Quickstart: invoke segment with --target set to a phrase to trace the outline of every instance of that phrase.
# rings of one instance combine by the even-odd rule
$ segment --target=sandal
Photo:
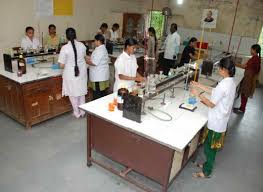
[[[195,178],[202,178],[200,179],[210,178],[208,177],[202,172],[196,172],[191,175]]]
[[[197,162],[193,163],[199,168],[203,169],[204,163],[195,163]]]
[[[203,163],[197,163],[197,167],[203,169]]]

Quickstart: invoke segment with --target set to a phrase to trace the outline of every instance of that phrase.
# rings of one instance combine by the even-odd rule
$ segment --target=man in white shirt
[[[172,22],[170,29],[170,33],[167,37],[165,41],[163,46],[164,50],[164,58],[163,69],[164,75],[168,75],[170,69],[175,67],[177,59],[177,56],[179,52],[180,42],[180,36],[177,32],[177,24],[173,23]]]
[[[119,37],[119,33],[118,35],[119,29],[119,24],[115,23],[115,25],[114,23],[111,30],[110,28],[110,33],[111,35],[110,40],[113,41],[117,41]]]
[[[105,39],[105,44],[106,42],[106,40],[110,39],[110,32],[108,30],[108,24],[106,23],[102,23],[98,31],[97,30],[97,34],[99,34],[103,35]]]
[[[38,49],[40,47],[40,43],[38,39],[34,37],[34,28],[30,26],[28,26],[25,31],[26,35],[22,40],[21,43],[21,48],[23,48],[23,50],[28,51],[31,49]]]

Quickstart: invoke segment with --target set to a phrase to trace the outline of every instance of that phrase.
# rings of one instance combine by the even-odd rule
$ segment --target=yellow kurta
[[[50,35],[46,35],[48,36],[45,36],[44,41],[44,47],[49,49],[51,48],[55,48],[57,49],[60,43],[60,38],[57,34],[55,37],[52,38]]]

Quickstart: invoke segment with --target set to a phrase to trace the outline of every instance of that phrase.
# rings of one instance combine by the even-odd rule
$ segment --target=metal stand
[[[165,92],[163,98],[163,99],[161,103],[161,105],[166,105],[165,100],[166,96]]]
[[[173,86],[172,91],[172,96],[171,94],[170,98],[175,98],[175,88]]]

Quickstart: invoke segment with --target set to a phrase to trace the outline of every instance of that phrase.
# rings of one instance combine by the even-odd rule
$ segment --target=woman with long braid
[[[237,113],[241,114],[245,113],[246,107],[247,102],[249,97],[252,98],[253,95],[255,90],[256,84],[257,79],[260,71],[261,65],[261,49],[260,45],[256,44],[252,45],[252,46],[250,51],[252,56],[248,61],[247,63],[243,64],[236,64],[236,66],[241,68],[245,69],[243,80],[242,80],[240,89],[241,97],[241,106],[238,108],[234,108],[234,112]]]
[[[63,75],[62,96],[69,96],[69,98],[73,108],[73,115],[77,118],[85,116],[85,112],[80,110],[78,106],[85,103],[85,96],[87,93],[87,65],[85,60],[86,52],[86,48],[83,43],[76,41],[76,31],[72,28],[68,28],[66,31],[66,35],[68,42],[67,44],[63,46],[60,52],[58,61],[60,65],[63,69]]]

